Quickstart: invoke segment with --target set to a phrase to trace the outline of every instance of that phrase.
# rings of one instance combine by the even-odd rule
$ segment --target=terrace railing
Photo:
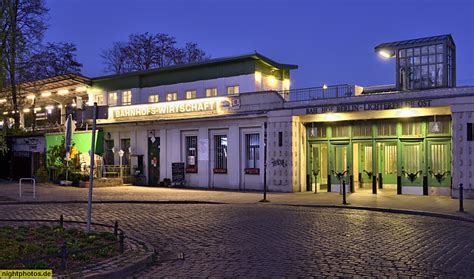
[[[341,85],[326,86],[306,88],[286,90],[279,92],[286,101],[294,102],[295,101],[303,101],[323,99],[340,98],[354,96],[354,90],[352,85],[346,84]]]

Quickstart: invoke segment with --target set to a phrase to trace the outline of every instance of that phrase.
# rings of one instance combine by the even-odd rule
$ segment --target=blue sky
[[[169,0],[165,1],[151,0],[45,0],[49,9],[48,21],[49,27],[45,35],[45,41],[67,41],[77,44],[79,61],[84,64],[83,74],[92,77],[104,74],[100,51],[111,46],[113,41],[125,41],[129,34],[138,32],[167,33],[176,37],[179,45],[192,40],[214,58],[242,54],[257,51],[279,62],[299,65],[299,69],[292,73],[292,87],[296,88],[345,83],[364,85],[390,84],[395,82],[395,66],[393,60],[384,60],[374,53],[374,48],[378,43],[449,33],[453,35],[457,48],[457,75],[458,85],[474,85],[474,1],[470,0],[329,0],[325,1],[317,0],[238,0]]]

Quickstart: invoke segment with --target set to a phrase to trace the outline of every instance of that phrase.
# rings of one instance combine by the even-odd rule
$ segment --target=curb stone
[[[127,237],[128,242],[134,244],[139,244],[141,249],[138,253],[142,255],[137,259],[132,262],[126,262],[122,266],[121,261],[116,267],[114,263],[122,259],[129,260],[127,257],[132,253],[138,250],[127,251],[111,260],[107,260],[92,267],[85,267],[86,272],[78,272],[62,277],[57,278],[77,278],[100,279],[125,278],[151,265],[154,261],[156,253],[155,249],[150,244],[145,241],[131,237]],[[99,267],[109,267],[109,269],[101,272]]]
[[[452,220],[470,222],[468,223],[474,223],[474,217],[467,217],[456,215],[443,213],[439,213],[427,211],[422,211],[403,209],[386,208],[378,207],[357,206],[345,205],[320,205],[298,204],[290,204],[276,203],[272,205],[283,206],[301,207],[316,208],[328,208],[343,209],[364,210],[368,211],[389,213],[422,216],[438,218],[448,219]]]

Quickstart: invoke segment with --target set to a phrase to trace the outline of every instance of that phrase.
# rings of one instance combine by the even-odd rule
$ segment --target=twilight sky
[[[320,86],[324,83],[331,85],[346,83],[365,85],[388,84],[395,82],[395,66],[393,60],[384,60],[374,53],[374,47],[380,43],[449,33],[453,35],[457,49],[457,75],[458,85],[474,85],[474,0],[271,0],[45,0],[49,9],[49,28],[45,35],[45,41],[67,41],[77,44],[79,61],[84,64],[83,74],[90,77],[104,75],[102,60],[99,55],[102,50],[110,47],[113,41],[125,41],[129,34],[138,32],[167,33],[176,37],[179,45],[192,40],[214,58],[243,54],[257,51],[279,62],[300,65],[292,74],[292,88]]]

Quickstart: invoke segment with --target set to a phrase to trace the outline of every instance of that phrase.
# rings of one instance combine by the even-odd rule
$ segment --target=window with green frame
[[[401,122],[401,124],[402,129],[401,130],[401,134],[404,136],[422,136],[423,132],[422,128],[424,123],[425,122],[421,120],[407,119]]]
[[[429,119],[428,120],[428,125],[427,134],[432,135],[446,135],[451,133],[451,117],[449,116],[436,116],[438,117],[433,117]]]
[[[372,137],[372,123],[370,122],[355,122],[352,129],[352,133],[354,137]]]
[[[397,126],[395,121],[391,120],[379,120],[377,123],[377,136],[396,136],[397,134],[396,128]]]
[[[332,137],[335,138],[345,138],[350,136],[349,133],[349,125],[345,123],[344,124],[340,124],[332,126]]]

